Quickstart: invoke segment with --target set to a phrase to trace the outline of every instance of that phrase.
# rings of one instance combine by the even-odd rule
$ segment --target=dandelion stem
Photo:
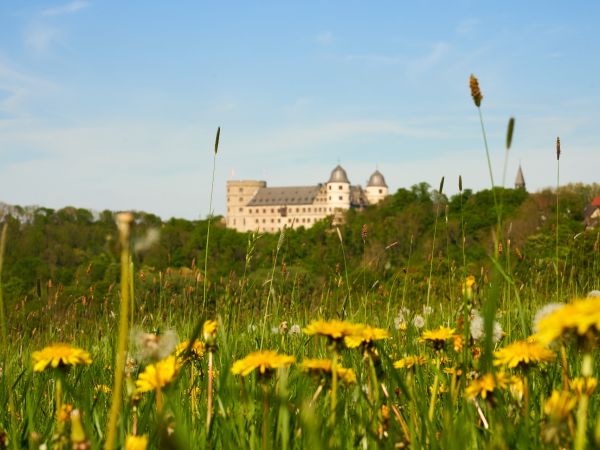
[[[213,371],[213,352],[209,350],[208,359],[208,378],[207,401],[207,408],[206,429],[207,433],[209,432],[211,423],[212,414],[213,392],[213,380],[214,376]]]
[[[575,450],[582,450],[586,448],[587,417],[589,400],[586,390],[584,389],[581,395],[577,412],[577,426],[574,447]],[[587,378],[591,377],[593,374],[593,361],[591,352],[586,352],[583,357],[581,376]]]
[[[131,223],[133,222],[133,215],[130,213],[121,213],[117,215],[117,225],[119,230],[119,234],[121,249],[121,291],[118,342],[114,372],[114,382],[112,392],[113,393],[104,449],[109,450],[113,449],[116,436],[118,416],[121,408],[124,368],[125,364],[128,334],[128,312],[130,307],[129,298],[129,289],[128,285],[129,277],[129,240]]]

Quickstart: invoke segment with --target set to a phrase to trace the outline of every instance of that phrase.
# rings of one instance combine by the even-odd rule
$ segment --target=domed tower
[[[383,176],[377,169],[370,177],[367,184],[366,190],[366,194],[369,204],[376,204],[385,198],[388,194],[388,187]]]
[[[329,207],[336,209],[349,209],[350,205],[350,184],[345,170],[339,165],[337,165],[332,172],[329,180],[327,183],[327,203]]]

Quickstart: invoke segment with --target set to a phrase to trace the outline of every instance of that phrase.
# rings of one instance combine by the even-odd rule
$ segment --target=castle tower
[[[329,180],[326,184],[327,188],[327,202],[328,206],[334,209],[350,209],[350,184],[345,170],[339,165],[337,165],[332,172]]]
[[[239,231],[253,231],[255,226],[246,220],[247,210],[246,206],[255,195],[259,189],[266,187],[266,181],[250,180],[239,181],[235,180],[227,181],[227,210],[226,223],[227,227],[236,229]]]
[[[389,191],[388,187],[383,176],[377,169],[370,177],[367,184],[366,189],[366,194],[368,202],[372,205],[378,203],[382,200],[388,195]]]
[[[519,165],[515,181],[515,189],[521,189],[526,190],[526,184],[525,182],[521,165]]]

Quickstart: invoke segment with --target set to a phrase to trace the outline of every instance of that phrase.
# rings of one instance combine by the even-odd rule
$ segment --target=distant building
[[[277,232],[285,226],[289,228],[303,226],[308,228],[318,221],[330,216],[338,223],[342,220],[343,212],[351,208],[359,208],[378,203],[389,194],[388,187],[382,174],[377,170],[370,176],[365,189],[358,185],[351,185],[345,170],[339,165],[334,168],[328,181],[311,186],[281,187],[267,187],[266,181],[248,180],[241,181],[231,180],[227,182],[227,203],[226,226],[242,232],[252,231],[269,232]]]
[[[515,189],[521,189],[526,190],[526,185],[522,169],[520,163],[519,166],[516,177],[515,182]]]
[[[587,228],[594,228],[600,226],[600,196],[596,196],[592,201],[584,210],[584,223]]]

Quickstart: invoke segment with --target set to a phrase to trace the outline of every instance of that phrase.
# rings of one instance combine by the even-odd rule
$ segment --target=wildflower
[[[443,369],[443,372],[447,374],[459,377],[462,376],[463,372],[461,369],[459,369],[452,367],[448,367]]]
[[[464,340],[462,336],[457,334],[453,336],[453,349],[455,352],[459,352],[462,350],[463,346],[463,340]]]
[[[576,404],[576,398],[572,396],[572,394],[567,391],[558,391],[554,390],[549,399],[547,399],[544,405],[544,414],[550,417],[551,420],[555,422],[561,422],[569,416]]]
[[[214,343],[216,336],[218,325],[217,321],[213,320],[208,320],[204,322],[203,327],[203,336],[204,340],[208,343]]]
[[[473,295],[473,287],[475,284],[476,280],[474,276],[470,275],[466,277],[466,278],[462,288],[463,294],[467,296],[467,298],[471,299]]]
[[[470,322],[470,332],[473,339],[477,341],[483,339],[485,334],[484,329],[484,320],[482,316],[476,311],[473,312],[473,317]],[[502,328],[498,321],[494,321],[493,328],[493,342],[496,343],[500,341],[503,335]]]
[[[192,356],[196,359],[201,359],[204,355],[204,346],[202,342],[198,340],[195,340],[190,349],[190,356]],[[189,341],[185,340],[176,346],[175,351],[175,355],[179,358],[183,358],[185,352],[189,345]]]
[[[391,336],[386,329],[372,327],[367,325],[357,328],[355,333],[344,338],[345,345],[349,348],[355,348],[363,344],[369,346],[373,341],[387,339]]]
[[[257,326],[256,325],[251,323],[247,327],[247,331],[248,333],[252,333],[256,331],[257,330]]]
[[[432,307],[427,305],[423,305],[423,315],[426,316],[430,315],[433,311],[433,309]]]
[[[573,303],[567,304],[547,315],[540,320],[538,324],[538,330],[536,334],[536,339],[543,344],[547,345],[565,335],[573,333],[579,336],[585,336],[589,333],[598,333],[600,330],[600,297],[576,300]]]
[[[280,333],[280,330],[278,326],[275,326],[271,328],[271,334],[272,334],[276,335]]]
[[[414,326],[418,329],[424,328],[425,322],[424,318],[420,315],[415,315],[412,322]]]
[[[547,362],[551,361],[555,359],[555,353],[534,340],[528,340],[524,341],[516,341],[509,345],[499,350],[494,353],[495,360],[494,365],[504,365],[511,369],[519,366],[525,367],[531,364]]]
[[[584,393],[588,397],[592,395],[596,388],[598,383],[597,379],[594,377],[580,377],[573,379],[570,383],[570,387],[577,397],[581,397]]]
[[[279,355],[276,351],[269,350],[265,351],[258,351],[251,353],[244,358],[233,363],[231,370],[232,373],[237,375],[246,376],[255,370],[258,369],[261,375],[269,374],[273,369],[288,367],[295,362],[295,357],[286,355]]]
[[[282,321],[279,325],[278,329],[279,333],[283,335],[287,334],[288,330],[288,322],[286,321]]]
[[[356,334],[363,326],[361,325],[343,321],[335,320],[328,321],[314,320],[302,331],[308,335],[316,335],[325,336],[335,341],[338,341],[348,336]]]
[[[97,393],[98,392],[105,394],[110,394],[111,392],[111,387],[107,386],[109,385],[102,384],[98,384],[100,385],[96,385],[94,389]]]
[[[144,332],[140,330],[132,331],[132,340],[135,344],[135,349],[136,359],[139,361],[156,361],[161,360],[169,356],[175,349],[178,338],[176,332],[173,330],[166,330],[163,334],[159,335]]]
[[[600,297],[600,290],[592,290],[587,294],[587,298],[596,298]]]
[[[394,320],[394,326],[396,330],[406,331],[407,327],[407,323],[405,319],[404,315],[401,310]]]
[[[86,365],[91,364],[92,361],[88,352],[70,345],[60,343],[62,344],[56,344],[46,347],[40,351],[36,351],[32,353],[32,358],[34,366],[33,369],[36,372],[40,372],[44,370],[49,366],[53,368],[80,365]]]
[[[148,443],[148,438],[146,435],[138,436],[133,436],[131,435],[126,437],[125,450],[146,450]]]
[[[420,339],[423,342],[428,342],[437,350],[441,349],[445,344],[446,341],[454,338],[454,330],[456,329],[442,326],[437,329],[424,332]]]
[[[65,422],[69,419],[70,415],[73,410],[73,405],[68,403],[64,403],[61,407],[60,411],[58,413],[57,418],[59,422]]]
[[[538,327],[540,320],[552,313],[565,305],[562,303],[550,303],[545,305],[537,311],[534,317],[533,322],[533,326],[534,332],[538,333]]]
[[[468,398],[473,399],[479,396],[483,399],[485,399],[497,389],[502,389],[506,387],[508,381],[506,375],[502,372],[497,372],[495,375],[491,373],[487,373],[472,381],[466,389],[465,394]]]
[[[138,392],[147,392],[162,388],[172,382],[175,378],[179,370],[180,365],[176,357],[173,355],[165,359],[152,364],[147,365],[144,370],[139,376],[136,385]]]
[[[525,386],[523,378],[518,376],[512,376],[509,381],[509,391],[513,399],[518,402],[522,400],[524,393]]]
[[[331,360],[315,359],[305,359],[301,365],[302,370],[309,373],[323,377],[325,375],[332,375],[332,364]],[[356,373],[351,369],[337,366],[336,371],[338,378],[347,384],[356,384]]]
[[[303,333],[302,332],[300,325],[296,324],[293,324],[289,331],[289,335],[294,336],[299,336]]]
[[[427,362],[427,358],[423,356],[407,356],[397,361],[393,364],[395,368],[406,368],[410,369],[416,366],[422,366]]]

